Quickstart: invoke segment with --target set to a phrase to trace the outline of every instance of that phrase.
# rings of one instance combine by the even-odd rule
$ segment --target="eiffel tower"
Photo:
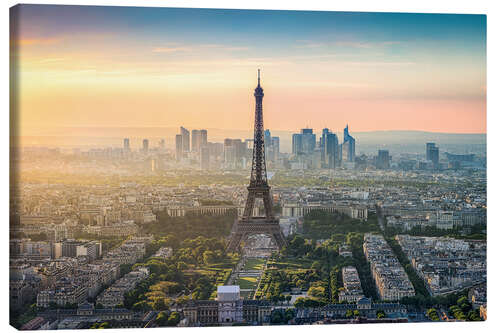
[[[264,94],[260,82],[260,70],[258,70],[258,85],[255,89],[254,95],[256,102],[255,114],[254,137],[253,154],[250,184],[247,188],[248,194],[243,216],[235,221],[232,229],[228,246],[226,252],[234,252],[238,250],[241,242],[247,239],[249,236],[259,234],[266,234],[272,239],[279,248],[283,247],[286,243],[285,238],[280,228],[278,219],[273,216],[270,192],[270,186],[268,186],[265,158],[265,151],[263,131],[263,119],[262,102]],[[265,216],[252,216],[256,198],[261,198],[264,204]]]

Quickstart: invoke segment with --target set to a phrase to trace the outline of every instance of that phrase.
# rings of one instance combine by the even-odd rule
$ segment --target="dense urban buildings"
[[[253,139],[228,138],[222,142],[209,142],[207,130],[194,130],[189,152],[184,150],[182,134],[177,135],[173,149],[158,139],[158,146],[149,146],[150,138],[137,150],[126,137],[120,149],[63,152],[55,149],[25,148],[16,160],[23,170],[35,170],[43,158],[46,170],[63,171],[71,177],[92,174],[94,184],[27,182],[20,183],[11,203],[17,218],[11,220],[10,263],[10,308],[24,311],[31,304],[36,304],[38,316],[23,324],[25,328],[57,328],[88,327],[95,321],[111,321],[115,327],[142,327],[156,324],[157,313],[121,307],[128,294],[151,276],[151,271],[141,266],[129,270],[126,266],[154,258],[170,258],[177,251],[163,247],[145,259],[146,249],[155,240],[155,235],[139,236],[147,229],[166,219],[211,216],[223,218],[243,215],[247,197],[246,180],[251,163]],[[289,153],[281,151],[281,138],[273,136],[269,130],[264,131],[265,151],[268,162],[268,177],[273,185],[271,198],[283,235],[290,240],[309,231],[306,222],[314,212],[337,214],[368,225],[378,215],[379,232],[392,235],[430,296],[446,295],[465,292],[479,318],[486,318],[486,242],[479,240],[463,240],[432,236],[437,233],[457,237],[464,235],[479,239],[484,238],[486,222],[485,159],[478,154],[446,153],[436,164],[427,160],[428,147],[432,158],[435,145],[421,144],[420,153],[408,154],[382,148],[370,157],[364,153],[354,157],[354,166],[343,158],[337,135],[327,128],[311,152]],[[426,314],[411,317],[402,301],[416,294],[415,281],[410,279],[398,256],[381,235],[365,233],[362,249],[368,275],[348,262],[339,269],[337,303],[308,307],[294,306],[298,298],[314,299],[305,288],[285,292],[294,300],[287,304],[270,297],[255,299],[260,279],[272,266],[257,270],[245,269],[220,282],[240,286],[240,296],[234,296],[236,306],[222,305],[215,294],[205,299],[194,299],[183,305],[170,305],[181,315],[179,325],[220,325],[230,323],[271,323],[271,315],[284,307],[294,309],[294,323],[343,322],[355,311],[369,320],[416,321],[429,320]],[[249,253],[266,258],[266,242],[258,238],[248,242],[257,248]],[[350,259],[357,254],[343,242],[338,249],[339,257]],[[119,173],[124,179],[114,183],[104,183],[99,180],[102,174],[109,178]],[[162,185],[143,182],[153,175],[160,175],[168,182]],[[264,215],[264,206],[260,203],[253,208],[252,215]],[[61,168],[60,161],[72,156],[71,168]],[[331,242],[327,235],[317,237],[317,246]],[[309,141],[315,133],[306,128],[301,134]],[[117,239],[116,246],[110,248],[107,241]],[[373,287],[366,285],[367,278],[373,281]],[[176,181],[182,175],[187,184]]]
[[[381,235],[365,234],[363,248],[365,256],[370,265],[370,269],[377,288],[377,292],[382,300],[388,300],[392,301],[399,300],[404,297],[408,297],[415,296],[415,290],[406,273],[391,249]]]
[[[441,237],[420,237],[405,235],[397,235],[396,239],[412,264],[413,267],[422,278],[428,290],[431,295],[443,295],[455,291],[460,290],[480,284],[486,283],[486,242],[482,241],[471,241],[452,239]]]

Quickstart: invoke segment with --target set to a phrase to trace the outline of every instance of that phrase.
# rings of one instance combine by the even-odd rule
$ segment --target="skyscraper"
[[[275,163],[278,160],[280,152],[280,138],[276,136],[273,136],[271,139],[271,143],[273,150],[272,159]]]
[[[180,133],[182,136],[182,150],[185,152],[189,152],[190,150],[190,134],[188,130],[183,127],[180,127]]]
[[[342,160],[346,162],[354,162],[355,160],[355,140],[349,133],[348,126],[347,124],[344,130],[344,138],[342,146]]]
[[[175,138],[176,152],[176,160],[179,161],[182,159],[183,153],[183,139],[182,134],[177,134]]]
[[[314,151],[316,144],[316,135],[314,134],[312,129],[306,128],[302,129],[300,134],[292,134],[292,150],[293,154],[310,154]]]
[[[149,141],[148,139],[144,139],[143,142],[143,147],[142,149],[144,153],[148,153],[149,149]]]
[[[275,136],[271,136],[271,133],[269,129],[264,130],[264,140],[265,152],[266,156],[269,161],[276,162],[278,158],[279,154],[279,137]]]
[[[338,150],[339,148],[337,135],[333,133],[328,133],[323,137],[325,137],[324,142],[324,149],[325,163],[327,167],[327,168],[332,169],[337,168],[339,163],[338,158]]]
[[[292,153],[295,155],[299,154],[303,152],[302,147],[302,135],[300,134],[293,134],[292,137]]]
[[[199,130],[194,129],[194,130],[191,131],[191,151],[196,152],[198,152],[200,147],[201,139],[201,134]]]
[[[376,165],[377,169],[389,169],[390,165],[390,160],[389,151],[387,150],[378,150],[378,154],[376,162]]]
[[[328,128],[324,128],[322,131],[322,135],[320,139],[321,158],[321,162],[323,163],[327,163],[325,153],[326,152],[325,147],[326,137],[328,133],[330,133],[329,129]]]
[[[224,140],[224,163],[226,168],[234,168],[236,163],[237,158],[236,155],[236,148],[234,144],[232,139],[227,138],[225,139]]]
[[[129,138],[124,138],[123,147],[123,148],[125,152],[129,152],[130,150],[130,142]]]
[[[313,129],[306,128],[301,130],[302,140],[302,148],[304,153],[308,154],[313,152],[316,145],[316,136],[313,132]]]
[[[434,144],[436,143],[427,143],[426,146],[426,158],[428,161],[432,161],[433,165],[433,168],[436,169],[439,167],[439,148]]]
[[[426,143],[426,160],[432,160],[431,157],[431,153],[432,149],[436,147],[435,143],[429,142],[430,143]]]
[[[271,133],[269,129],[266,129],[264,132],[264,144],[266,148],[270,147],[271,145]]]
[[[204,147],[206,146],[208,141],[207,140],[207,130],[205,129],[201,129],[200,132],[200,147]]]

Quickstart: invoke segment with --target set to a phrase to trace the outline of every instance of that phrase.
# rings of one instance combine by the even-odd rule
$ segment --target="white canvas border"
[[[499,89],[498,81],[500,53],[499,48],[499,20],[498,1],[432,0],[406,1],[388,0],[352,0],[345,2],[339,2],[315,0],[302,1],[294,0],[283,1],[261,0],[246,1],[213,0],[206,1],[200,0],[169,1],[155,0],[89,0],[85,1],[71,0],[53,1],[23,1],[22,3],[85,5],[140,6],[214,8],[313,10],[348,11],[372,11],[395,12],[487,14],[488,56],[487,71],[488,75],[487,116],[488,168],[488,201],[492,208],[488,212],[488,284],[488,320],[483,323],[395,324],[360,325],[288,326],[262,326],[257,329],[269,332],[278,330],[282,331],[299,332],[305,329],[317,332],[325,332],[338,329],[359,332],[370,330],[370,332],[399,332],[403,330],[407,332],[449,330],[458,331],[491,330],[499,325],[499,287],[495,280],[499,277],[499,269],[496,261],[497,255],[500,251],[500,243],[496,238],[500,228],[497,222],[500,218],[499,212],[496,208],[499,200],[500,177],[498,171],[500,158],[495,153],[500,140],[499,101],[498,93]],[[15,331],[8,323],[9,309],[8,298],[8,224],[9,170],[8,166],[9,146],[9,33],[9,17],[8,8],[19,3],[15,1],[6,1],[3,5],[2,18],[2,76],[2,109],[0,113],[3,138],[0,147],[2,185],[0,189],[1,197],[1,210],[3,234],[2,248],[1,279],[0,285],[4,291],[0,304],[2,312],[1,327],[7,331]],[[214,333],[222,329],[228,331],[232,328],[202,328],[203,332]],[[249,332],[257,327],[240,327],[239,332]],[[183,332],[199,333],[201,329],[185,328]],[[129,330],[113,330],[115,331],[130,332]],[[144,328],[139,331],[145,332]]]

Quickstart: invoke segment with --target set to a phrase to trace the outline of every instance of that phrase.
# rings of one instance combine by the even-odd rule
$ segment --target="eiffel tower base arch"
[[[251,217],[253,218],[242,219],[238,219],[234,224],[229,238],[229,242],[225,252],[236,252],[239,250],[241,242],[246,240],[250,235],[263,234],[269,236],[280,249],[287,243],[281,230],[277,219],[270,220],[264,217],[265,218]]]

